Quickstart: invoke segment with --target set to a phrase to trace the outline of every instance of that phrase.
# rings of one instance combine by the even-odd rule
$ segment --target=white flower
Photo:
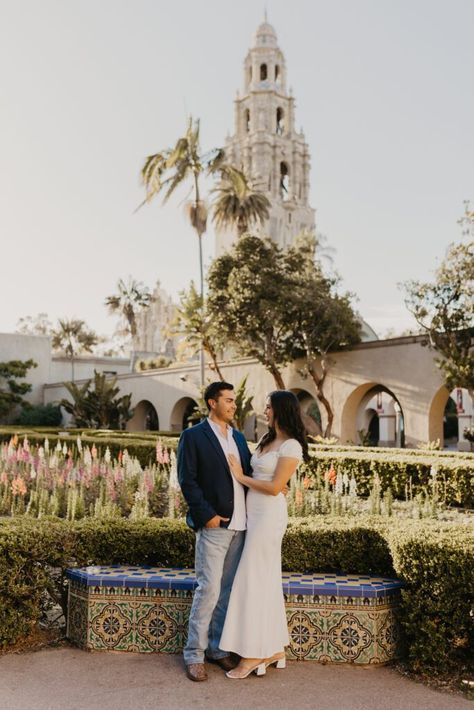
[[[355,477],[352,474],[349,485],[349,493],[350,497],[355,498],[357,495],[357,485]]]
[[[172,450],[170,457],[170,463],[169,484],[169,488],[175,490],[179,489],[179,483],[177,473],[177,462],[175,453]]]

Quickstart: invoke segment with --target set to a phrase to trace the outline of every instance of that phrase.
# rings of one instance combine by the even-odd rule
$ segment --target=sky
[[[226,135],[233,132],[233,100],[243,81],[242,65],[256,29],[263,19],[264,6],[249,0],[173,0],[0,0],[0,332],[13,332],[20,317],[46,312],[51,317],[80,317],[101,334],[110,334],[117,323],[104,306],[105,297],[115,292],[118,279],[131,276],[151,287],[158,281],[174,297],[198,275],[198,246],[179,197],[163,207],[159,201],[134,212],[144,195],[138,174],[145,157],[171,145],[184,130],[188,114],[201,118],[203,149],[223,145]],[[357,295],[356,307],[377,333],[400,332],[412,325],[399,284],[409,279],[429,280],[450,242],[461,240],[459,224],[465,198],[474,201],[473,0],[268,0],[265,7],[286,58],[288,81],[296,99],[296,128],[303,127],[312,156],[310,203],[316,210],[317,228],[335,250],[334,263],[344,288]],[[214,234],[210,228],[204,238],[206,265],[214,256]]]

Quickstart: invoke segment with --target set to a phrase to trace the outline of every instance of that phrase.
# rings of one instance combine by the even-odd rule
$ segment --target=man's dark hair
[[[232,384],[222,381],[218,381],[209,384],[206,389],[204,393],[204,399],[206,403],[208,410],[210,410],[209,399],[217,400],[222,390],[232,390],[235,388]]]

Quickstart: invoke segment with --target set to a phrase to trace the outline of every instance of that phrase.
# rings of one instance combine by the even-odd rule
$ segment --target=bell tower
[[[270,236],[281,248],[290,245],[297,234],[304,230],[315,230],[315,212],[308,204],[310,159],[308,147],[303,133],[295,130],[295,101],[291,92],[287,90],[287,73],[284,55],[278,46],[275,30],[266,20],[258,28],[244,62],[243,96],[238,95],[235,101],[234,134],[227,138],[225,148],[228,162],[243,170],[257,188],[264,192],[271,202],[270,217],[267,223],[257,229],[260,234]],[[236,234],[222,233],[217,235],[216,250],[218,256],[231,245]]]

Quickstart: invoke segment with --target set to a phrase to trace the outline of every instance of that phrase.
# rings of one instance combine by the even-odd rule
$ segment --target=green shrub
[[[460,526],[434,521],[385,521],[367,516],[357,519],[316,516],[312,518],[291,521],[283,542],[283,569],[304,572],[339,571],[349,573],[392,575],[404,580],[407,585],[402,594],[401,624],[410,665],[414,670],[432,673],[444,671],[469,657],[473,639],[471,611],[474,603],[474,531],[471,525]],[[33,520],[18,518],[0,521],[0,646],[6,647],[28,633],[40,618],[52,596],[66,611],[65,570],[71,566],[122,563],[185,567],[194,566],[194,535],[181,521],[148,519],[136,522],[125,519],[103,520],[89,519],[73,523],[62,520]]]
[[[21,426],[49,426],[56,427],[61,424],[62,418],[60,407],[50,404],[45,405],[25,406],[24,408],[17,418],[16,423]]]
[[[454,504],[469,508],[474,507],[474,457],[470,456],[445,455],[441,452],[417,452],[387,449],[373,449],[343,450],[331,448],[322,451],[312,446],[310,460],[304,470],[310,475],[324,476],[331,467],[354,477],[357,483],[358,494],[368,496],[372,487],[374,474],[379,475],[382,491],[391,488],[394,497],[403,499],[424,489],[429,489],[432,467],[436,468],[438,481],[441,485],[441,494],[447,504]]]

